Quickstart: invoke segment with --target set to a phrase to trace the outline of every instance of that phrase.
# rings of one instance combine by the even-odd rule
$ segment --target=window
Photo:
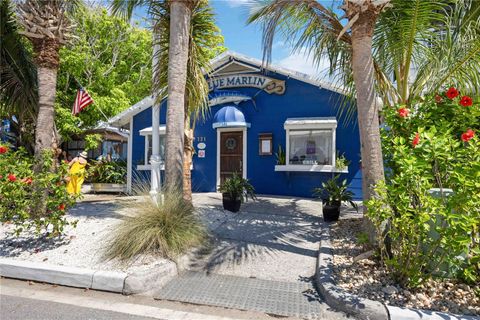
[[[152,154],[152,136],[151,134],[149,135],[145,135],[145,153],[144,164],[149,166],[150,162],[150,158]],[[165,148],[165,135],[163,134],[164,135],[161,134],[159,139],[160,147],[159,153],[161,160],[162,164],[164,162]]]
[[[152,154],[152,127],[148,127],[139,131],[140,135],[144,136],[145,140],[144,155],[143,164],[138,165],[137,168],[139,170],[151,170],[150,163],[150,158]],[[159,155],[163,165],[164,160],[165,150],[165,134],[166,130],[165,125],[160,125],[159,130],[159,145],[160,143]]]
[[[315,165],[333,165],[332,160],[332,140],[333,130],[289,130],[288,134],[289,140],[289,144],[288,163],[296,165],[298,164]]]
[[[338,172],[335,167],[335,162],[336,146],[335,148],[337,120],[333,117],[327,117],[323,118],[290,118],[285,121],[284,128],[286,131],[286,164],[274,166],[276,171],[296,171],[331,172]]]

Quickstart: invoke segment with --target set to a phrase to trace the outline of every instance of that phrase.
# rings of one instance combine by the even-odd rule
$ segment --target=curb
[[[10,278],[43,282],[73,287],[86,288],[97,290],[113,292],[125,294],[145,294],[164,285],[164,284],[178,273],[174,262],[166,263],[159,268],[151,270],[129,274],[122,272],[99,270],[95,270],[84,268],[54,265],[43,263],[17,260],[4,258],[0,258],[0,276]]]
[[[333,260],[333,248],[330,242],[329,224],[325,222],[322,226],[320,245],[315,278],[317,289],[328,305],[335,309],[342,311],[359,319],[364,320],[480,320],[480,317],[472,316],[461,316],[440,312],[398,307],[386,305],[380,302],[363,298],[357,296],[346,292],[342,289],[335,285],[332,274]]]
[[[315,277],[317,288],[324,299],[332,308],[342,311],[359,319],[364,320],[386,320],[390,319],[387,308],[380,302],[362,298],[348,293],[336,286],[332,276],[333,258],[333,249],[330,243],[329,227],[325,222],[322,226],[319,254],[317,261],[317,267]]]

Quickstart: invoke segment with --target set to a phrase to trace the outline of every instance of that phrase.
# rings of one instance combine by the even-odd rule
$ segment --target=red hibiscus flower
[[[444,100],[443,99],[440,95],[436,94],[435,97],[435,98],[436,103],[440,103]]]
[[[28,185],[31,185],[33,181],[34,180],[30,177],[26,178],[25,178],[21,180],[22,182]]]
[[[472,139],[475,135],[475,132],[471,129],[469,129],[461,135],[461,139],[465,142],[467,142]]]
[[[9,175],[8,173],[7,179],[11,182],[15,182],[17,179],[15,175],[10,173]]]
[[[8,152],[8,147],[4,146],[0,146],[0,154],[4,154],[4,153]]]
[[[450,87],[447,92],[446,95],[449,99],[453,99],[459,95],[459,91],[455,88],[454,87]]]
[[[58,208],[59,210],[64,211],[65,209],[65,203],[64,205],[63,203],[59,205]]]
[[[414,138],[412,142],[413,147],[415,147],[419,144],[420,140],[420,136],[419,133],[416,133]]]
[[[472,98],[468,96],[462,96],[460,100],[460,105],[462,105],[464,107],[472,106],[473,102]]]
[[[407,117],[410,111],[406,108],[404,107],[399,109],[398,108],[398,112],[397,110],[399,116],[403,118]]]

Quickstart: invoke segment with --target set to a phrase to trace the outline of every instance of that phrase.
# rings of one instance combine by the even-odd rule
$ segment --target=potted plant
[[[238,212],[241,206],[241,203],[248,200],[249,196],[252,200],[256,200],[254,187],[250,184],[248,180],[240,176],[236,173],[234,173],[233,176],[225,180],[225,181],[219,188],[219,190],[222,194],[223,209],[233,212]]]
[[[126,180],[127,169],[125,161],[116,161],[98,160],[100,161],[95,161],[89,170],[89,177],[92,184],[92,188],[94,192],[125,192]]]
[[[351,204],[357,211],[358,209],[357,204],[353,200],[353,192],[348,190],[348,185],[346,179],[341,182],[338,181],[339,176],[338,175],[333,178],[323,183],[322,182],[322,187],[316,188],[314,190],[314,195],[322,199],[322,206],[324,221],[328,222],[333,221],[337,221],[339,217],[340,213],[340,209],[342,202],[347,202]]]

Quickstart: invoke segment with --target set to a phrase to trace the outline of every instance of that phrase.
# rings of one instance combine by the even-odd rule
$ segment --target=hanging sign
[[[215,77],[208,79],[209,91],[216,89],[232,88],[239,87],[252,87],[261,89],[270,94],[276,94],[280,95],[284,94],[286,88],[285,85],[285,81],[272,78],[261,75],[251,74],[243,74],[239,75],[228,75]]]

